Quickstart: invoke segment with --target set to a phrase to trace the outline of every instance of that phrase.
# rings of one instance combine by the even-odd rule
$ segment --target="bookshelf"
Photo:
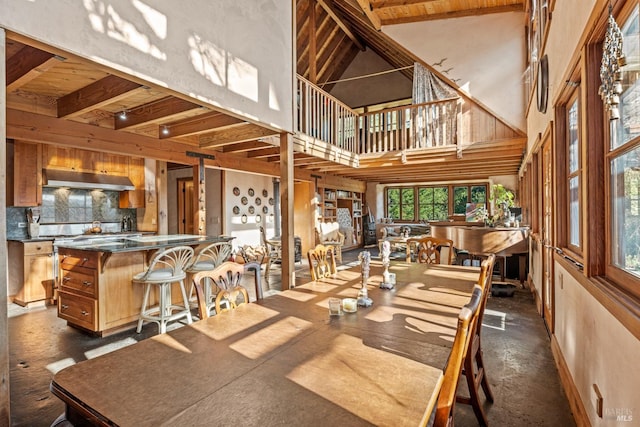
[[[363,225],[362,221],[363,203],[363,193],[334,188],[325,187],[320,189],[320,193],[322,196],[320,214],[320,222],[332,222],[336,221],[340,222],[338,216],[338,208],[342,208],[348,210],[349,218],[353,228],[353,238],[351,244],[346,244],[344,248],[349,248],[362,246],[363,242]]]

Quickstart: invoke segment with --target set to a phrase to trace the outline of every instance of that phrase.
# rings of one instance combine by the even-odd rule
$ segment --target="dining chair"
[[[494,399],[487,379],[485,366],[483,360],[483,353],[481,343],[481,331],[484,311],[488,297],[491,292],[493,269],[496,258],[494,254],[489,254],[486,259],[482,261],[480,277],[479,276],[478,285],[482,290],[482,298],[478,312],[477,319],[473,324],[470,332],[468,349],[464,359],[462,373],[465,376],[469,392],[469,397],[458,395],[455,397],[457,402],[471,405],[478,421],[481,426],[488,426],[488,420],[480,402],[479,387],[481,386],[488,401],[493,403]]]
[[[453,256],[453,241],[448,239],[444,239],[432,237],[415,238],[411,238],[407,240],[406,249],[406,261],[411,262],[415,258],[416,262],[431,264],[440,264],[442,263],[451,265]],[[444,254],[444,260],[447,262],[442,262]]]
[[[193,248],[186,246],[179,246],[158,251],[151,261],[147,270],[137,274],[133,277],[132,282],[145,285],[143,301],[136,331],[141,332],[144,320],[158,323],[160,333],[165,333],[168,322],[186,318],[188,323],[192,323],[189,301],[186,292],[184,282],[186,275],[186,268],[191,264],[194,252]],[[179,283],[184,305],[172,304],[171,289],[173,283]],[[159,302],[158,306],[149,307],[149,299],[152,286],[157,286],[159,290]]]
[[[275,239],[268,239],[266,235],[266,231],[264,227],[260,225],[261,241],[262,245],[267,248],[268,252],[269,262],[267,268],[268,271],[271,265],[277,262],[281,262],[282,258],[282,245],[280,241]]]
[[[192,263],[186,268],[187,277],[187,281],[190,285],[188,296],[190,302],[193,302],[195,289],[193,285],[193,276],[197,273],[201,271],[213,270],[224,262],[228,260],[232,252],[232,245],[228,242],[216,242],[208,245],[199,250],[194,257]],[[212,308],[214,304],[215,294],[212,293],[210,280],[206,282],[210,285],[203,287],[208,308]]]
[[[444,370],[444,376],[435,409],[434,427],[446,427],[453,426],[453,415],[459,378],[461,373],[463,360],[470,342],[469,338],[472,326],[477,317],[482,297],[482,289],[476,285],[474,287],[470,301],[462,308],[458,316],[456,332],[450,355]]]
[[[245,271],[251,268],[256,269],[256,286],[260,286],[260,266],[256,263],[239,264],[234,262],[227,261],[214,269],[209,271],[203,271],[196,273],[193,279],[193,284],[197,295],[199,318],[204,319],[210,317],[210,312],[204,290],[203,282],[207,281],[211,281],[213,286],[215,286],[216,296],[214,303],[215,313],[219,313],[225,310],[232,309],[244,303],[249,303],[249,296],[247,291],[242,285],[242,279]]]
[[[314,248],[309,250],[307,256],[308,256],[309,268],[312,276],[312,280],[316,281],[336,274],[337,270],[335,258],[335,249],[331,246],[327,246],[319,244]]]

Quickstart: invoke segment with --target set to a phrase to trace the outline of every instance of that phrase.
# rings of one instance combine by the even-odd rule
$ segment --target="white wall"
[[[271,215],[274,211],[274,206],[268,204],[268,198],[274,198],[272,177],[229,171],[225,171],[224,188],[225,230],[223,234],[235,237],[232,241],[234,248],[245,245],[257,245],[261,244],[259,228],[260,224],[265,227],[267,237],[272,237],[274,233],[274,222]],[[241,191],[237,197],[233,192],[235,186]],[[233,213],[234,205],[240,209],[239,215]],[[254,215],[248,212],[249,206],[253,206],[255,210]],[[246,205],[241,204],[242,197],[247,197],[248,201]],[[247,222],[242,224],[242,215],[247,215]],[[254,196],[249,196],[248,192],[250,188],[254,190]],[[261,221],[257,223],[256,218],[258,212],[261,216]],[[268,212],[266,214],[261,210],[267,205]],[[267,190],[267,198],[262,195],[263,190]],[[256,202],[256,198],[260,198],[260,206]]]
[[[219,235],[223,234],[224,203],[222,203],[223,188],[222,187],[222,171],[217,169],[207,168],[205,177],[206,187],[206,198],[205,202],[206,214],[206,225],[207,235]]]
[[[522,81],[525,69],[526,43],[523,27],[524,13],[518,12],[505,13],[385,26],[381,30],[423,60],[445,74],[471,96],[478,100],[511,125],[520,129],[525,130],[525,100]],[[441,66],[433,65],[442,61]]]
[[[556,287],[555,300],[555,335],[591,422],[593,426],[610,426],[616,422],[615,410],[632,410],[633,422],[620,424],[637,425],[640,416],[637,412],[640,408],[640,370],[637,366],[640,353],[640,341],[634,336],[600,304],[593,298],[591,294],[566,271],[556,263],[555,278]],[[593,404],[593,384],[597,385],[603,397],[604,418],[597,417]]]
[[[186,2],[167,0],[74,0],[34,1],[0,0],[0,26],[53,46],[193,97],[210,104],[285,130],[293,130],[293,85],[292,2],[279,0],[190,0]]]

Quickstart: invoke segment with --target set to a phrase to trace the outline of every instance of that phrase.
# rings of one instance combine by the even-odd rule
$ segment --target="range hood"
[[[78,172],[50,169],[45,169],[43,172],[43,186],[48,187],[62,187],[78,189],[98,189],[116,191],[121,191],[134,190],[135,187],[129,178],[125,176],[117,176],[102,174]]]

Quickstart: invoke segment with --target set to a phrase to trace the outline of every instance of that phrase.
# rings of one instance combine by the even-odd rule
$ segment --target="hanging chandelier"
[[[599,93],[609,114],[610,120],[615,120],[619,118],[620,114],[618,106],[620,99],[619,97],[623,90],[622,85],[622,72],[621,68],[626,64],[626,59],[623,52],[623,35],[612,14],[610,7],[608,22],[608,26],[603,47],[603,53],[600,71],[601,85],[599,89]]]

